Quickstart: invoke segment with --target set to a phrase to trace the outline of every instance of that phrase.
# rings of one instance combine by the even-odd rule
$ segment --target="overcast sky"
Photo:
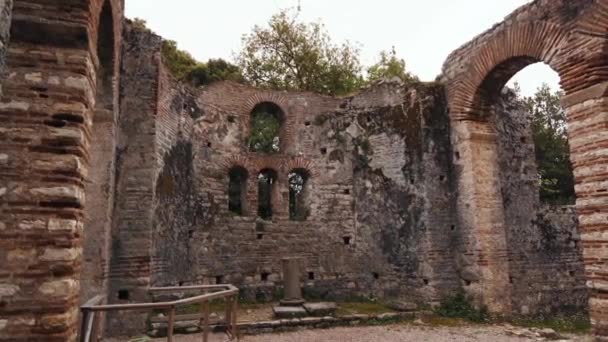
[[[518,7],[531,1],[528,0],[310,0],[301,0],[301,18],[306,21],[322,20],[335,42],[349,40],[360,45],[363,65],[370,65],[377,61],[379,52],[395,46],[398,55],[405,59],[408,69],[425,81],[431,81],[440,73],[443,62],[452,51],[492,26]],[[150,28],[165,38],[177,41],[180,48],[186,50],[199,60],[204,61],[210,58],[232,59],[234,53],[240,50],[242,35],[251,31],[252,26],[265,24],[271,15],[284,8],[298,7],[298,0],[172,0],[168,1],[136,0],[126,0],[126,15],[131,18],[138,17],[147,21]],[[559,77],[548,67],[540,63],[526,68],[515,77],[525,94],[531,94],[544,81],[557,89]]]

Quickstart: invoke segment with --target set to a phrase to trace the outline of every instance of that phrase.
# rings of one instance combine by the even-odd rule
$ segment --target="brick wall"
[[[92,119],[91,109],[95,106],[97,66],[102,62],[96,52],[98,24],[103,1],[51,1],[18,1],[12,8],[11,37],[6,54],[6,77],[0,102],[0,141],[3,153],[0,169],[0,218],[0,303],[0,341],[72,341],[76,339],[84,221],[84,191],[90,157],[89,153]],[[109,22],[115,33],[121,26],[122,10],[118,2],[113,2]],[[2,19],[1,37],[6,38],[7,22]],[[108,38],[116,46],[120,46],[119,35]],[[6,18],[7,2],[2,1],[2,17]]]
[[[149,286],[152,237],[152,224],[154,196],[154,180],[158,170],[155,141],[158,93],[158,81],[161,38],[148,32],[141,32],[126,24],[123,34],[123,49],[120,90],[120,114],[118,122],[118,135],[116,144],[115,177],[116,196],[114,205],[111,236],[112,240],[110,270],[110,287],[107,298],[111,302],[143,302],[148,300],[147,286]],[[108,319],[109,333],[133,332],[138,333],[144,330],[144,320],[138,318],[137,313],[114,314]],[[125,299],[119,299],[119,292],[123,293]]]
[[[512,290],[512,308],[515,313],[524,314],[538,313],[543,314],[569,314],[588,311],[588,294],[584,278],[584,267],[577,218],[573,207],[542,204],[539,198],[539,184],[531,126],[532,120],[531,113],[526,112],[519,102],[513,101],[512,94],[506,92],[497,105],[496,114],[492,119],[498,135],[498,163],[500,171],[500,183],[505,219],[505,227],[509,266],[509,280]]]

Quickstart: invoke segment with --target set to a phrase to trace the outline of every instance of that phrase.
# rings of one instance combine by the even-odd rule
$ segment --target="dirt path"
[[[246,342],[377,342],[415,342],[430,341],[434,342],[473,341],[509,342],[538,341],[539,339],[522,338],[510,335],[505,327],[497,326],[440,327],[406,325],[398,325],[367,327],[337,328],[322,330],[304,330],[288,333],[247,336],[239,341]],[[193,335],[179,335],[175,337],[175,342],[198,342],[202,341],[200,333]],[[562,341],[592,342],[592,338],[580,336]],[[227,340],[220,335],[211,337],[210,342],[217,342]],[[167,339],[154,339],[153,342],[163,342]]]

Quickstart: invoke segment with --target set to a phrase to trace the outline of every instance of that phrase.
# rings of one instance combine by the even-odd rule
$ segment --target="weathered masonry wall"
[[[452,143],[455,153],[459,221],[463,227],[462,242],[458,247],[460,255],[469,255],[472,267],[480,276],[473,285],[466,288],[468,293],[495,312],[505,313],[526,311],[523,299],[530,298],[521,281],[509,275],[514,273],[524,275],[520,260],[523,253],[519,248],[511,249],[515,232],[528,224],[524,215],[512,226],[513,213],[518,210],[500,188],[506,180],[500,166],[500,139],[493,119],[498,112],[496,105],[502,88],[515,73],[532,63],[545,62],[560,75],[562,87],[566,94],[562,100],[568,119],[568,133],[576,183],[577,200],[576,205],[580,236],[564,228],[556,231],[540,217],[530,229],[530,238],[518,242],[530,246],[543,233],[570,246],[559,259],[548,256],[558,249],[550,243],[539,245],[534,253],[527,253],[539,263],[525,274],[531,278],[529,289],[538,289],[539,267],[543,264],[553,270],[558,259],[563,263],[556,275],[560,282],[579,288],[582,282],[575,253],[581,247],[585,269],[585,280],[589,290],[589,309],[596,338],[608,341],[608,303],[606,297],[606,280],[607,243],[605,233],[608,227],[605,219],[608,206],[608,197],[605,186],[606,148],[604,133],[607,124],[605,118],[608,83],[608,67],[606,56],[608,41],[608,0],[551,1],[537,0],[519,8],[501,22],[452,53],[444,64],[442,80],[446,85],[452,130]],[[573,303],[583,301],[583,290],[576,290]],[[547,292],[542,290],[536,302],[544,302]],[[530,201],[522,196],[514,196],[517,200]],[[518,297],[522,297],[516,303],[508,298]]]
[[[56,2],[24,0],[14,3],[10,28],[10,41],[6,50],[8,24],[5,20],[10,2],[0,1],[0,35],[2,40],[1,53],[6,52],[6,68],[3,79],[0,109],[0,250],[0,341],[76,341],[80,282],[82,266],[84,223],[84,192],[90,158],[90,150],[93,110],[96,106],[96,88],[99,65],[110,65],[105,71],[118,82],[118,71],[111,56],[97,56],[98,38],[108,42],[117,54],[120,49],[120,29],[122,21],[121,1],[68,1]],[[104,4],[109,10],[108,20],[103,22],[99,20]],[[107,32],[118,32],[108,37]]]
[[[147,288],[150,284],[150,278],[152,235],[152,226],[154,195],[154,183],[157,167],[155,137],[158,94],[158,77],[160,61],[160,37],[150,34],[143,34],[126,24],[123,34],[123,52],[121,70],[119,127],[117,141],[115,166],[116,170],[115,183],[116,193],[111,234],[112,238],[111,256],[109,273],[110,281],[110,290],[107,297],[110,302],[144,302],[148,300]],[[137,318],[136,313],[112,314],[108,320],[109,332],[140,332],[145,330],[145,320]]]
[[[158,37],[149,32],[127,29],[125,36],[125,64],[121,93],[123,98],[117,163],[117,194],[114,230],[113,267],[112,282],[111,296],[116,300],[121,292],[128,291],[130,301],[146,298],[146,286],[229,282],[238,285],[247,300],[272,300],[282,292],[280,258],[301,256],[306,295],[313,298],[402,297],[421,302],[436,302],[462,288],[470,291],[482,277],[469,257],[457,254],[466,232],[457,217],[459,164],[453,164],[449,122],[442,84],[404,84],[383,82],[349,98],[333,98],[307,93],[268,92],[225,81],[194,90],[174,80],[160,61]],[[498,160],[497,187],[504,201],[508,279],[513,307],[523,314],[586,311],[586,294],[581,273],[581,252],[572,208],[544,208],[539,202],[529,117],[516,105],[507,101],[501,105],[495,118]],[[271,155],[249,152],[247,141],[251,111],[261,102],[277,103],[285,114],[281,137],[281,152]],[[288,173],[295,169],[305,169],[310,175],[307,185],[308,218],[304,221],[290,221],[288,209]],[[273,192],[273,219],[258,219],[257,174],[264,169],[274,169],[278,175]],[[228,211],[228,173],[236,165],[248,172],[243,216]],[[126,180],[133,182],[137,201],[131,200],[120,186]],[[123,215],[140,223],[121,224],[121,209],[132,202]],[[136,260],[120,256],[125,252],[141,254]],[[130,281],[130,267],[137,268],[137,280]],[[118,248],[137,242],[123,252]]]
[[[151,285],[230,282],[241,287],[244,297],[250,300],[269,300],[281,294],[280,258],[299,255],[303,260],[305,292],[308,296],[320,298],[379,297],[403,297],[433,303],[461,288],[470,289],[481,277],[468,257],[452,253],[462,245],[463,228],[457,218],[455,177],[446,104],[441,84],[400,85],[388,82],[377,85],[353,97],[338,99],[311,94],[263,91],[232,83],[219,83],[196,90],[178,84],[162,66],[156,72],[158,78],[155,123],[155,162],[154,191],[153,223],[150,275]],[[513,287],[512,302],[520,314],[585,311],[587,294],[583,285],[581,255],[573,210],[569,208],[544,208],[539,201],[533,148],[528,116],[517,106],[506,102],[497,116],[500,168],[499,188],[504,199],[509,271],[507,280]],[[247,141],[251,110],[260,102],[277,103],[285,113],[280,153],[271,155],[248,152]],[[287,174],[298,167],[312,174],[308,182],[308,219],[302,222],[289,220]],[[268,168],[277,170],[278,178],[274,187],[273,220],[257,218],[257,173]],[[248,174],[245,198],[245,213],[240,216],[228,211],[228,172],[234,166],[244,167]]]
[[[306,93],[294,94],[261,91],[230,83],[220,83],[201,90],[198,100],[202,112],[184,95],[161,101],[168,104],[174,120],[162,120],[161,145],[174,140],[172,148],[165,153],[163,170],[157,179],[156,236],[155,282],[159,285],[199,282],[230,282],[241,286],[247,299],[270,300],[281,291],[280,259],[289,256],[302,256],[307,296],[328,298],[345,298],[358,296],[391,297],[404,296],[417,301],[422,293],[429,300],[437,300],[458,286],[450,254],[452,211],[450,201],[448,129],[440,86],[409,88],[393,84],[381,85],[352,98],[334,99]],[[269,100],[279,102],[286,114],[283,152],[269,156],[248,152],[245,141],[249,115],[256,103]],[[311,175],[308,181],[309,217],[303,222],[289,220],[287,174],[295,168],[305,168]],[[266,167],[277,170],[275,217],[268,221],[257,218],[257,173]],[[241,217],[228,212],[228,170],[235,165],[245,167],[249,175],[245,214]],[[431,147],[436,139],[443,139],[442,148]],[[188,122],[196,117],[193,134]],[[174,86],[166,88],[169,93],[176,92]],[[443,184],[436,188],[435,180]]]
[[[321,298],[369,296],[433,302],[460,289],[497,314],[584,311],[587,296],[596,338],[608,341],[607,261],[608,194],[606,190],[608,85],[608,0],[535,0],[449,55],[439,84],[379,84],[349,98],[333,98],[307,93],[273,92],[222,82],[195,90],[174,81],[162,65],[160,36],[122,27],[124,0],[0,0],[0,70],[4,64],[0,109],[0,341],[76,341],[79,303],[94,294],[107,292],[110,303],[147,301],[149,285],[231,282],[240,286],[245,298],[265,300],[281,294],[279,259],[286,256],[301,256],[306,296]],[[538,204],[528,128],[519,109],[499,101],[501,88],[517,71],[534,62],[544,62],[559,73],[566,95],[562,100],[568,116],[571,156],[575,172],[577,200],[575,208],[545,208]],[[272,103],[283,111],[280,153],[269,155],[248,152],[251,111],[260,103]],[[307,172],[306,221],[289,220],[288,174],[294,169]],[[248,172],[243,216],[228,212],[228,173],[237,165]],[[272,190],[273,219],[258,219],[257,175],[268,168],[278,174]],[[144,332],[146,315],[112,315],[106,320],[111,332]]]
[[[512,98],[513,94],[506,92],[496,106],[496,114],[492,119],[497,131],[499,177],[505,218],[506,241],[508,250],[509,282],[511,284],[513,312],[519,314],[573,314],[587,311],[588,293],[584,278],[584,267],[577,219],[573,206],[551,206],[542,204],[539,199],[538,175],[531,127],[532,117]]]

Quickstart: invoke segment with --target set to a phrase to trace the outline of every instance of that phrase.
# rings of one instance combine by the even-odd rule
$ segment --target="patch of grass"
[[[582,334],[589,333],[591,329],[591,324],[589,318],[583,315],[575,315],[571,316],[561,316],[537,318],[513,318],[508,322],[514,325],[530,328],[549,328],[558,332],[567,333]]]
[[[424,322],[432,326],[451,327],[462,327],[467,325],[471,323],[470,322],[461,318],[446,317],[435,315],[424,318]]]
[[[149,336],[144,336],[142,337],[134,338],[129,340],[128,342],[147,342],[151,341],[151,338],[147,337]]]
[[[453,296],[443,300],[440,305],[435,311],[436,314],[442,317],[451,318],[461,318],[476,323],[487,322],[489,318],[487,312],[484,308],[480,309],[475,308],[471,303],[464,293],[460,292]]]
[[[366,302],[343,302],[338,304],[337,316],[340,316],[357,314],[378,315],[384,313],[391,313],[396,311],[391,309],[387,306],[381,303],[377,303],[368,301]]]

